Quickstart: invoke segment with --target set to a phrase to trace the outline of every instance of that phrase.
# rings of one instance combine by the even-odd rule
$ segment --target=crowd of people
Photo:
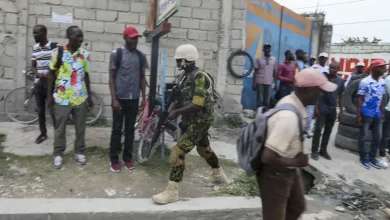
[[[359,142],[361,164],[366,168],[373,166],[377,168],[388,167],[386,155],[390,130],[390,122],[385,120],[387,115],[390,120],[390,104],[385,107],[382,97],[390,87],[390,78],[382,79],[387,64],[381,61],[372,61],[371,66],[372,74],[363,73],[364,64],[358,63],[357,72],[352,74],[346,82],[338,74],[340,66],[336,61],[327,66],[328,53],[321,53],[316,64],[316,59],[308,57],[307,53],[300,49],[294,53],[289,50],[285,52],[285,60],[278,65],[277,60],[271,53],[271,45],[266,43],[263,47],[263,55],[255,59],[255,71],[252,89],[257,93],[257,106],[270,108],[287,103],[296,107],[302,117],[302,125],[308,138],[313,137],[311,159],[317,160],[321,157],[331,161],[327,148],[329,139],[336,120],[342,120],[343,111],[342,100],[344,88],[352,81],[362,77],[358,91],[357,122],[361,127]],[[35,41],[32,54],[32,70],[36,77],[36,98],[38,107],[40,134],[36,140],[38,145],[47,139],[47,131],[45,123],[46,104],[50,110],[54,127],[53,166],[59,170],[63,164],[63,156],[66,146],[66,126],[69,115],[72,114],[75,123],[76,137],[74,152],[76,162],[82,165],[86,165],[85,147],[86,115],[89,108],[93,108],[94,104],[91,98],[90,77],[90,53],[81,47],[83,40],[83,31],[77,26],[70,26],[66,32],[68,43],[62,47],[47,40],[47,28],[42,25],[36,25],[33,30]],[[205,160],[212,170],[211,176],[204,179],[205,182],[219,184],[227,183],[227,178],[221,167],[217,156],[210,147],[208,131],[213,123],[213,112],[214,82],[210,73],[200,70],[196,65],[199,55],[197,48],[190,44],[183,44],[176,49],[174,58],[181,73],[177,78],[176,86],[181,92],[181,96],[169,107],[167,120],[172,120],[182,115],[180,126],[182,135],[171,151],[169,160],[172,168],[167,188],[151,198],[160,205],[179,201],[179,182],[182,181],[185,168],[185,155],[195,147],[200,156]],[[267,137],[261,159],[263,167],[257,175],[263,203],[263,218],[267,220],[298,219],[305,209],[305,205],[299,168],[308,165],[308,155],[303,153],[303,143],[299,127],[291,125],[299,122],[296,115],[288,111],[281,111],[274,114],[267,123]],[[111,53],[108,70],[113,120],[109,155],[111,163],[110,170],[115,173],[120,172],[123,164],[125,169],[134,169],[133,158],[134,123],[140,106],[145,105],[145,72],[149,67],[145,54],[137,49],[138,40],[141,36],[135,28],[127,27],[123,32],[124,46],[116,49]],[[370,153],[366,151],[364,146],[369,128],[374,133]],[[125,140],[122,160],[118,157],[122,150],[121,138],[123,123]],[[277,103],[272,102],[272,90],[276,91]],[[313,136],[311,126],[313,117],[316,121]],[[378,147],[381,159],[377,160]],[[382,139],[382,125],[384,129]]]

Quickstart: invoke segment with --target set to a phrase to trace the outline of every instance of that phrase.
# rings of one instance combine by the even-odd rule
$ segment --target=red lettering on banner
[[[356,66],[358,62],[361,62],[356,58],[350,58],[352,59],[348,59],[347,64],[345,70],[345,72],[351,72],[356,71]],[[355,65],[352,65],[353,64]]]

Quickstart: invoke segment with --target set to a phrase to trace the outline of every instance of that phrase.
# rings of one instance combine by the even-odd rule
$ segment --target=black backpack
[[[121,65],[121,63],[123,55],[123,50],[122,48],[118,48],[116,51],[116,71],[118,71]],[[141,74],[143,67],[144,63],[144,59],[142,53],[138,50],[137,49],[135,50],[137,55],[139,59],[140,74]]]

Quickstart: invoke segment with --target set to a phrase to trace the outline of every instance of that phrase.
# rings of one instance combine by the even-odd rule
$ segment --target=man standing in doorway
[[[264,106],[268,108],[270,103],[272,88],[272,83],[274,78],[275,86],[276,90],[276,77],[277,61],[275,57],[271,55],[271,44],[264,44],[263,49],[263,56],[256,58],[255,63],[255,70],[253,80],[253,90],[257,92],[257,108]]]
[[[337,85],[337,89],[335,91],[326,93],[321,97],[319,101],[315,107],[315,113],[316,119],[314,135],[312,143],[312,151],[311,158],[314,160],[318,160],[320,156],[328,160],[331,160],[331,156],[327,153],[327,147],[332,130],[337,117],[337,103],[340,107],[339,117],[339,121],[343,113],[342,100],[342,95],[344,91],[344,81],[342,78],[338,77],[338,73],[340,64],[337,62],[333,62],[330,67],[329,81]],[[319,147],[322,131],[324,127],[324,131],[322,137],[320,151]]]
[[[280,87],[278,92],[277,93],[278,99],[280,99],[286,96],[292,94],[290,93],[294,91],[294,79],[295,69],[294,54],[289,50],[288,49],[285,53],[285,60],[280,64],[278,69],[277,76],[280,81]]]
[[[276,113],[268,119],[267,126],[267,138],[265,142],[265,146],[262,152],[262,161],[263,165],[261,171],[257,174],[257,178],[261,194],[263,217],[264,220],[298,220],[305,210],[305,200],[303,187],[300,172],[298,168],[304,167],[308,165],[308,156],[303,153],[304,148],[302,139],[300,135],[301,131],[299,120],[297,116],[294,112],[285,110]],[[305,126],[307,118],[307,114],[305,106],[317,103],[323,91],[326,92],[332,92],[338,87],[329,81],[323,74],[309,67],[298,73],[295,77],[295,92],[279,101],[277,105],[288,104],[293,104],[300,113],[302,118],[301,124]]]
[[[368,74],[364,73],[365,64],[363,62],[359,62],[358,64],[357,62],[356,72],[351,73],[348,77],[347,81],[345,82],[345,86],[346,88],[349,84],[357,79],[364,78],[368,76]]]
[[[357,93],[358,97],[358,102],[356,114],[357,114],[357,124],[361,126],[360,130],[359,145],[360,162],[364,168],[368,169],[372,166],[378,169],[382,168],[381,162],[377,161],[376,156],[382,136],[382,120],[385,120],[385,115],[383,97],[386,92],[385,80],[380,77],[387,71],[386,63],[382,60],[374,60],[371,64],[372,73],[368,76],[360,81]],[[367,152],[365,146],[367,134],[371,128],[372,134],[372,140],[370,153]],[[384,156],[382,160],[386,160]]]
[[[141,36],[135,28],[130,26],[123,31],[125,46],[113,51],[110,58],[110,62],[109,71],[110,71],[109,84],[112,101],[113,119],[110,149],[111,171],[114,172],[120,172],[121,168],[119,158],[122,148],[121,140],[123,123],[125,124],[125,140],[123,154],[123,160],[126,169],[130,170],[134,168],[132,158],[134,135],[135,128],[134,127],[139,107],[140,90],[142,95],[141,107],[145,106],[145,89],[146,87],[145,70],[149,68],[147,60],[145,55],[137,49],[138,39]]]
[[[33,28],[33,33],[36,44],[33,47],[31,69],[34,74],[36,78],[34,82],[35,84],[35,96],[37,107],[39,122],[39,126],[41,134],[37,138],[35,142],[37,144],[41,143],[47,139],[46,116],[46,101],[48,92],[47,91],[47,77],[50,70],[49,66],[51,58],[52,51],[57,45],[47,40],[47,28],[43,25],[38,25]],[[52,118],[53,127],[55,127],[55,118],[54,113],[51,109],[50,114]]]
[[[76,162],[82,165],[86,165],[86,158],[84,154],[85,146],[85,142],[86,120],[88,108],[93,108],[94,104],[91,97],[90,80],[89,76],[90,68],[90,57],[89,52],[81,48],[84,37],[82,30],[77,26],[70,26],[66,31],[66,35],[68,39],[68,44],[63,47],[59,47],[53,50],[52,57],[50,64],[50,71],[48,79],[48,107],[52,109],[55,101],[55,112],[56,122],[54,144],[54,168],[61,169],[63,162],[63,155],[66,148],[66,127],[70,114],[72,114],[75,126],[76,136],[74,153]],[[54,93],[52,92],[54,87]]]

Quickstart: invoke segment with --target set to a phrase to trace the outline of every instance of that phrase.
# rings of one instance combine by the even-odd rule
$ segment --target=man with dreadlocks
[[[191,151],[196,146],[198,154],[205,159],[208,164],[212,169],[212,176],[205,178],[205,182],[219,184],[226,183],[227,179],[219,164],[217,155],[212,151],[208,137],[208,131],[213,123],[213,107],[215,96],[215,92],[212,77],[206,72],[199,70],[195,63],[200,58],[196,47],[190,44],[185,44],[178,47],[175,52],[174,58],[176,61],[177,67],[184,72],[178,77],[179,81],[177,86],[180,91],[180,97],[177,102],[170,105],[168,120],[173,120],[182,114],[182,121],[180,125],[183,134],[176,145],[171,151],[170,158],[170,162],[172,169],[167,187],[165,191],[152,197],[153,201],[159,204],[165,204],[175,202],[179,200],[178,183],[182,180],[185,166],[185,155]]]

